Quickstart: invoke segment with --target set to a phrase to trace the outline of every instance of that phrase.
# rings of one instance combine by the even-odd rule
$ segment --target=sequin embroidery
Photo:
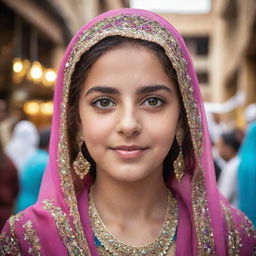
[[[61,208],[54,205],[51,201],[47,199],[43,201],[44,206],[42,207],[49,212],[50,212],[56,223],[56,225],[62,240],[69,253],[69,255],[76,256],[81,256],[86,255],[86,251],[82,250],[84,249],[78,246],[80,245],[77,242],[77,238],[75,233],[71,227],[71,225],[67,216],[66,213],[63,212]]]
[[[30,255],[36,256],[40,256],[42,254],[40,253],[41,247],[39,237],[38,237],[36,232],[33,226],[31,221],[30,220],[23,224],[24,232],[24,240],[26,240],[27,241],[29,245],[29,249],[28,251]]]
[[[224,212],[227,225],[227,230],[228,248],[228,252],[230,256],[240,256],[240,249],[242,246],[241,239],[239,233],[235,224],[233,220],[232,213],[230,209],[222,203],[222,205]]]
[[[21,214],[16,214],[18,215],[12,216],[10,217],[8,221],[10,228],[10,236],[7,235],[6,232],[2,232],[0,236],[0,255],[10,255],[19,256],[23,255],[21,253],[20,246],[17,240],[15,233],[15,223],[20,220]]]

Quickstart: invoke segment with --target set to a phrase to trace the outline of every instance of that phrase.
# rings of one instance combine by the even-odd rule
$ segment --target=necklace
[[[89,214],[90,220],[94,234],[101,244],[102,247],[100,251],[102,253],[105,251],[104,255],[112,255],[117,256],[126,255],[136,255],[141,256],[145,255],[149,256],[162,255],[166,255],[169,249],[173,242],[175,235],[178,222],[178,208],[176,199],[175,199],[172,194],[168,189],[168,194],[167,207],[166,211],[165,220],[162,228],[155,240],[149,244],[138,247],[128,245],[120,241],[116,238],[111,233],[104,224],[101,219],[97,210],[94,202],[91,188],[89,195]]]

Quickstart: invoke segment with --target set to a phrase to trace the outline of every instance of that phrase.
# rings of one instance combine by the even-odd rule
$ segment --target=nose
[[[140,134],[142,127],[141,121],[140,120],[139,115],[136,111],[134,107],[131,106],[126,108],[122,111],[120,111],[119,116],[120,114],[119,119],[117,125],[117,132],[120,134],[127,136],[132,136]]]

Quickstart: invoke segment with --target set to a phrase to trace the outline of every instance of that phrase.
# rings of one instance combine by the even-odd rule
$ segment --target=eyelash
[[[112,102],[114,101],[107,97],[99,97],[95,99],[91,104],[98,109],[102,110],[106,110],[115,106],[116,106],[116,103]],[[110,106],[106,107],[103,107],[99,105],[98,106],[96,105],[102,103],[103,100],[107,100],[113,104],[113,105],[109,107]]]
[[[144,104],[145,102],[150,100],[151,99],[157,100],[158,102],[157,106],[149,106],[149,105],[145,107],[154,108],[159,108],[163,107],[166,103],[166,101],[163,97],[157,96],[150,96],[148,97],[145,99],[144,99],[142,103]]]
[[[142,101],[142,105],[146,107],[147,108],[156,109],[160,108],[166,104],[166,100],[162,97],[158,96],[149,96]],[[91,104],[95,107],[100,110],[109,110],[117,105],[113,100],[108,97],[99,97],[95,99]],[[158,101],[156,106],[145,105],[145,102],[149,101],[150,99],[154,99]],[[107,100],[108,102],[113,104],[110,106],[102,106],[98,105],[101,104],[103,100]]]

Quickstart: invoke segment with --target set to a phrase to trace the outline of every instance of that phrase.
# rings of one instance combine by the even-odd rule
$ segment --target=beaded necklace
[[[100,242],[101,246],[100,251],[101,255],[112,255],[116,256],[129,255],[145,255],[149,256],[158,255],[166,255],[173,242],[175,238],[176,231],[178,222],[178,208],[176,199],[175,199],[172,194],[168,189],[168,194],[167,207],[166,211],[165,220],[162,228],[157,237],[149,244],[137,247],[125,244],[116,238],[111,233],[104,224],[100,217],[96,207],[93,198],[92,189],[89,194],[89,214],[90,220],[94,234],[96,238]]]

